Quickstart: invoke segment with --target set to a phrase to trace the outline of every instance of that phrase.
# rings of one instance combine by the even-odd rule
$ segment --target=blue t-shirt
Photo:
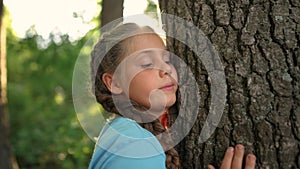
[[[166,169],[165,165],[166,157],[163,149],[159,142],[154,135],[142,127],[133,120],[126,118],[122,117],[118,117],[114,119],[109,121],[103,128],[99,136],[97,143],[95,147],[94,153],[89,166],[89,169],[144,169]]]

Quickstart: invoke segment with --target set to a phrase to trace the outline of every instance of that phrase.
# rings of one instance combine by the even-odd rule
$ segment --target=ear
[[[104,73],[102,76],[102,80],[106,86],[109,91],[114,94],[121,94],[123,91],[121,87],[121,86],[117,80],[118,79],[116,79],[112,77],[114,76],[109,73]]]

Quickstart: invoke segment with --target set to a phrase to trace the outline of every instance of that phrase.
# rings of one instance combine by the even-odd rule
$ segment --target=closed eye
[[[143,68],[149,68],[153,66],[153,64],[151,63],[147,63],[149,64],[144,64],[140,66]]]
[[[165,63],[170,64],[172,64],[170,60],[166,61],[165,62]]]

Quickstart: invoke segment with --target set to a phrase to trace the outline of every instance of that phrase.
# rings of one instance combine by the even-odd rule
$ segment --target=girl
[[[115,169],[119,168],[134,169],[163,169],[167,168],[174,169],[180,168],[180,162],[178,152],[173,148],[165,148],[172,144],[171,138],[168,134],[160,135],[162,133],[167,133],[168,128],[172,123],[170,117],[176,116],[176,108],[178,92],[177,75],[176,70],[171,62],[171,59],[161,38],[149,27],[141,27],[133,23],[126,23],[118,26],[108,33],[104,33],[94,48],[92,55],[91,67],[92,71],[94,93],[97,100],[111,116],[107,123],[102,130],[98,139],[92,159],[89,166],[90,169]],[[237,145],[235,148],[229,147],[225,154],[221,168],[227,169],[232,168],[241,168],[244,153],[244,149],[242,145]],[[250,169],[255,169],[255,155],[248,155],[246,162],[245,168]],[[210,164],[209,168],[214,168]],[[155,138],[159,135],[160,139]]]

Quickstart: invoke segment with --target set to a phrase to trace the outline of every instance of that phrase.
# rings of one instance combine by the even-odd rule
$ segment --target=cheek
[[[175,105],[176,99],[177,101],[176,95],[176,93],[169,101],[168,105],[166,106],[171,107],[174,103]]]
[[[138,74],[138,75],[134,77],[131,81],[129,85],[129,97],[132,99],[148,100],[149,94],[151,93],[152,89],[151,83],[148,82],[150,81],[146,78],[142,78],[144,77],[147,77],[147,75]],[[134,100],[137,101],[139,100]]]
[[[171,78],[172,77],[178,84],[178,75],[176,70],[173,65],[172,70]]]

